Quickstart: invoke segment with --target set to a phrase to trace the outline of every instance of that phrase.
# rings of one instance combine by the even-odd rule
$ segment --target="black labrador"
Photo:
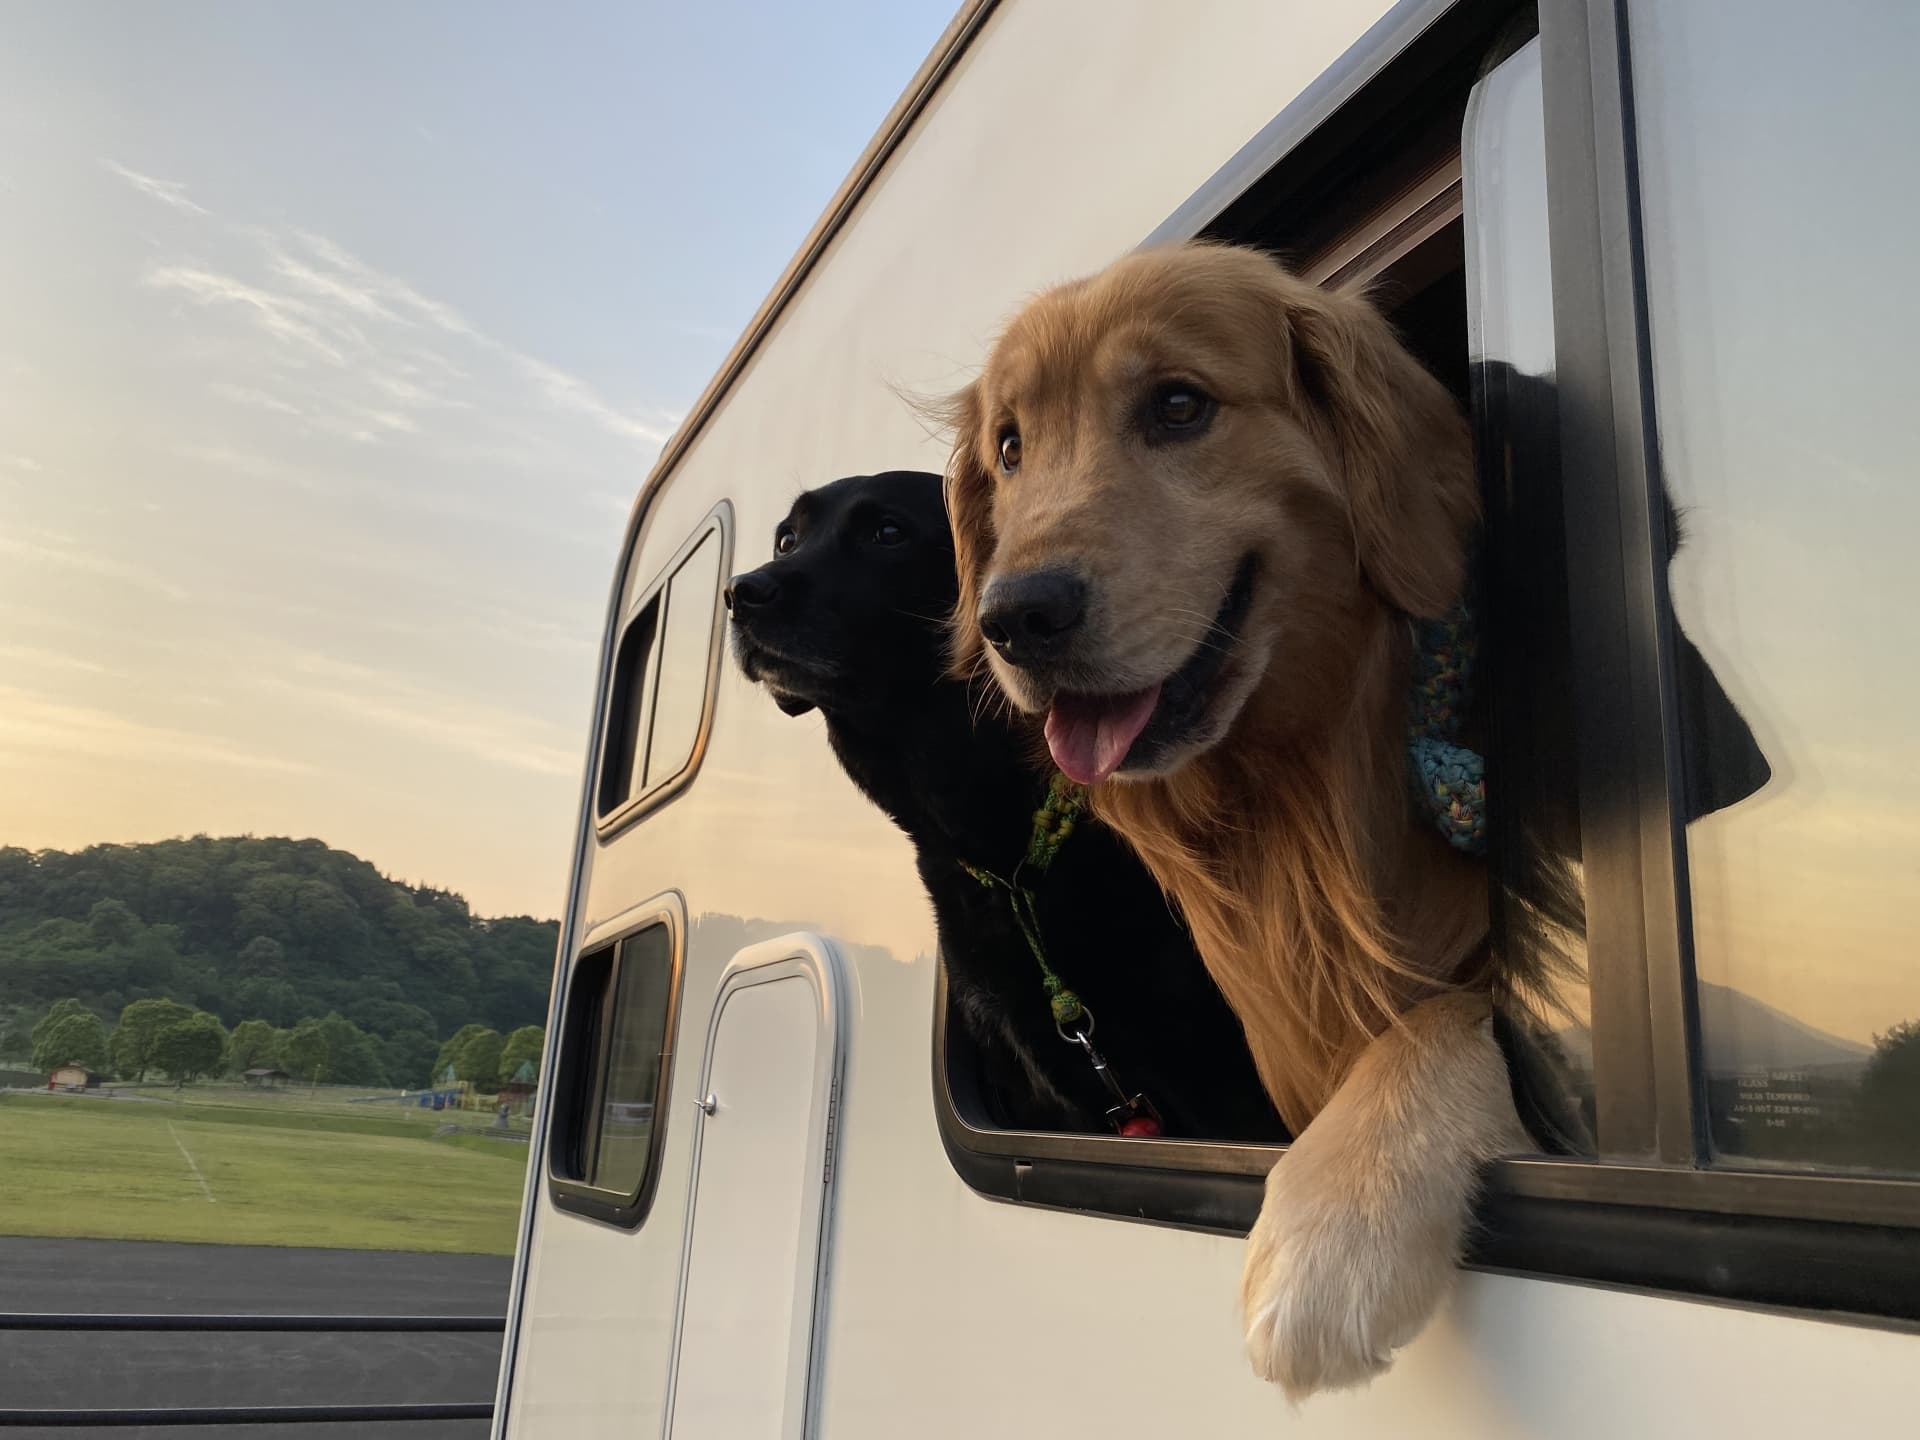
[[[1115,1128],[1116,1093],[1096,1072],[1086,1048],[1056,1028],[1039,964],[1005,893],[970,872],[1015,877],[1050,785],[1043,747],[982,690],[948,675],[944,626],[957,595],[952,544],[938,474],[891,472],[845,478],[801,495],[775,532],[773,561],[733,578],[726,591],[737,663],[790,716],[820,709],[832,748],[851,780],[910,837],[936,916],[951,1004],[980,1050],[987,1105],[1005,1127],[1101,1133]],[[1149,874],[1108,830],[1082,817],[1042,877],[1030,884],[1042,947],[1053,969],[1093,1015],[1092,1047],[1102,1054],[1125,1099],[1144,1096],[1166,1135],[1252,1141],[1282,1141],[1286,1133],[1262,1089],[1237,1022]]]

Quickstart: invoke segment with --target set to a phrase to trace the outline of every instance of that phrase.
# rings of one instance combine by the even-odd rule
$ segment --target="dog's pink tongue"
[[[1151,718],[1160,695],[1159,685],[1132,694],[1106,697],[1063,695],[1056,698],[1045,721],[1045,734],[1054,762],[1069,778],[1084,785],[1104,781],[1120,767],[1132,745]]]

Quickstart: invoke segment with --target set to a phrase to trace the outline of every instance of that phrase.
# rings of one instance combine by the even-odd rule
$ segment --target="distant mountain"
[[[1863,1067],[1873,1048],[1820,1030],[1730,987],[1700,982],[1700,1020],[1707,1047],[1708,1068],[1717,1073],[1743,1069],[1798,1070]]]
[[[502,1031],[543,1023],[558,936],[558,922],[525,917],[482,919],[454,892],[392,880],[361,858],[312,839],[198,836],[146,844],[93,846],[75,853],[0,848],[0,1020],[10,1032],[60,998],[76,997],[110,1024],[131,1000],[163,997],[213,1012],[227,1025],[258,1018],[280,1027],[337,1010],[400,1055],[388,1068],[425,1071],[443,1038],[472,1022]]]
[[[1706,1045],[1708,1067],[1712,1072],[1855,1069],[1863,1066],[1872,1052],[1871,1046],[1824,1032],[1731,987],[1704,982],[1699,985],[1700,1018]],[[1592,1035],[1585,1027],[1571,1027],[1556,1033],[1567,1054],[1589,1069],[1592,1063]]]

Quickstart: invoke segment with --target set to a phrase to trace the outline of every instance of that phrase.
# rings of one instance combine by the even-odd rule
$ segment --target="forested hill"
[[[212,1013],[228,1026],[253,1018],[281,1027],[336,1011],[381,1040],[407,1040],[415,1051],[472,1023],[503,1032],[543,1023],[558,933],[555,921],[477,918],[459,894],[394,882],[361,858],[314,840],[197,837],[144,844],[95,846],[76,853],[0,848],[0,1015],[39,1012],[71,996],[108,1021],[136,999],[164,998]]]

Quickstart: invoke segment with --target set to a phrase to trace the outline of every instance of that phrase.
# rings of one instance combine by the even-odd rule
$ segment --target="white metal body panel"
[[[1072,1434],[1143,1440],[1180,1436],[1582,1437],[1900,1433],[1920,1410],[1916,1342],[1883,1330],[1538,1280],[1467,1274],[1447,1309],[1379,1383],[1292,1409],[1246,1368],[1236,1304],[1242,1244],[1217,1236],[998,1204],[968,1190],[941,1150],[929,1082],[935,928],[905,840],[839,773],[818,717],[787,718],[727,664],[708,750],[691,792],[590,851],[572,921],[583,935],[640,897],[674,886],[688,897],[685,996],[711,996],[740,948],[800,929],[831,936],[845,963],[850,1041],[839,1110],[829,1264],[821,1321],[817,1433],[840,1440]],[[942,468],[945,456],[898,395],[949,391],[970,376],[999,322],[1027,293],[1106,263],[1138,243],[1383,15],[1386,0],[1004,0],[650,505],[624,584],[636,595],[721,496],[738,515],[735,571],[762,562],[794,490],[839,476],[894,467]],[[678,1051],[656,1203],[640,1229],[624,1231],[558,1212],[537,1189],[504,1431],[520,1440],[590,1440],[664,1433],[702,1058],[685,1042]]]

